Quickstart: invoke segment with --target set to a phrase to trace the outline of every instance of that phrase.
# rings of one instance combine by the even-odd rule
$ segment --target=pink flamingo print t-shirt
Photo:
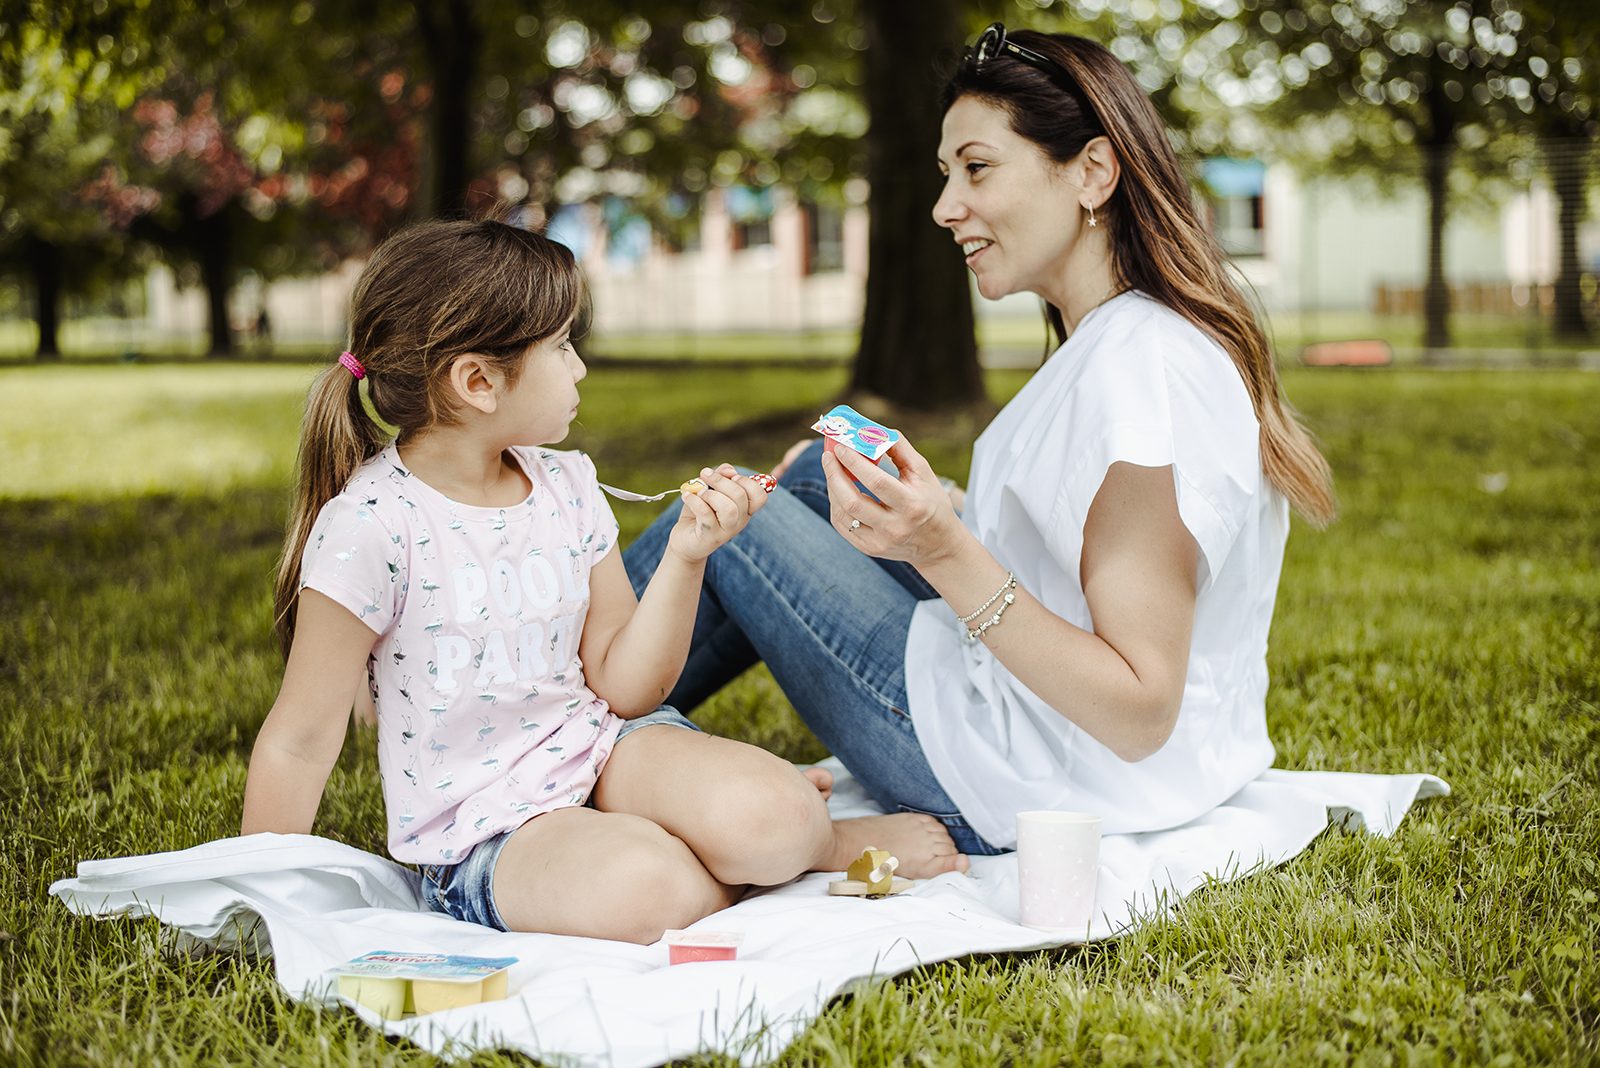
[[[419,864],[456,863],[475,845],[544,812],[585,803],[614,744],[622,721],[586,686],[578,649],[589,601],[589,572],[616,542],[618,528],[587,455],[527,447],[509,450],[533,486],[526,500],[505,509],[456,503],[411,474],[392,445],[359,468],[342,493],[320,510],[302,559],[302,587],[322,592],[360,618],[376,635],[368,672],[378,711],[379,761],[387,812],[389,852],[399,861]]]

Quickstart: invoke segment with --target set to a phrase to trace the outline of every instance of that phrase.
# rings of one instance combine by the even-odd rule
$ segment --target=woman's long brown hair
[[[514,383],[530,347],[562,330],[575,316],[583,300],[582,278],[569,249],[539,234],[494,220],[427,222],[398,231],[377,248],[363,270],[353,291],[349,350],[363,366],[371,410],[396,430],[401,445],[458,418],[446,392],[449,367],[460,354],[479,353]],[[293,641],[303,553],[320,510],[342,491],[358,467],[388,446],[390,437],[364,410],[359,380],[337,361],[319,374],[310,388],[298,449],[297,476],[274,592],[275,623],[285,657]]]
[[[966,62],[949,78],[944,95],[945,111],[961,96],[975,96],[1005,111],[1015,132],[1036,144],[1056,163],[1070,161],[1095,137],[1106,136],[1117,155],[1122,172],[1115,192],[1099,211],[1111,242],[1113,267],[1120,287],[1137,289],[1182,315],[1213,338],[1234,362],[1250,396],[1260,428],[1260,455],[1264,475],[1308,521],[1323,527],[1337,511],[1328,464],[1284,397],[1269,341],[1247,299],[1228,271],[1225,254],[1201,219],[1163,121],[1126,66],[1101,45],[1081,37],[1017,31],[1009,39],[1056,62],[1060,70],[1053,73],[1005,53],[978,66]],[[1066,338],[1060,310],[1051,306],[1047,311],[1059,338]]]

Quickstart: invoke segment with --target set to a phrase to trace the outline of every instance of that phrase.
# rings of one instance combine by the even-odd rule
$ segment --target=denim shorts
[[[452,864],[421,865],[423,900],[429,909],[463,921],[503,931],[508,930],[494,902],[493,878],[500,852],[519,827],[503,832],[472,847],[460,861]],[[664,705],[647,715],[624,721],[617,738],[618,742],[634,731],[651,725],[671,725],[697,731],[701,729],[671,706]],[[588,806],[593,807],[592,793]]]

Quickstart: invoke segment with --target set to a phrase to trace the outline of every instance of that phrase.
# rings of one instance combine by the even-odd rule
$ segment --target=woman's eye
[[[969,176],[976,177],[980,172],[989,166],[985,163],[973,161],[974,162],[968,162],[965,166]]]

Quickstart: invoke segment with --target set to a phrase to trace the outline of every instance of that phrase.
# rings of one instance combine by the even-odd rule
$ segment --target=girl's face
[[[1014,292],[1033,292],[1047,298],[1063,286],[1082,223],[1079,184],[1072,179],[1071,164],[1055,164],[1032,142],[1014,132],[1004,111],[974,96],[962,96],[946,111],[939,153],[939,167],[946,176],[945,188],[932,210],[935,221],[952,232],[983,296],[992,300]]]
[[[562,330],[533,346],[524,358],[522,370],[515,383],[506,390],[500,408],[508,422],[507,435],[518,444],[535,445],[554,444],[565,438],[578,409],[579,399],[577,384],[587,375],[586,367],[573,346],[570,320]]]

